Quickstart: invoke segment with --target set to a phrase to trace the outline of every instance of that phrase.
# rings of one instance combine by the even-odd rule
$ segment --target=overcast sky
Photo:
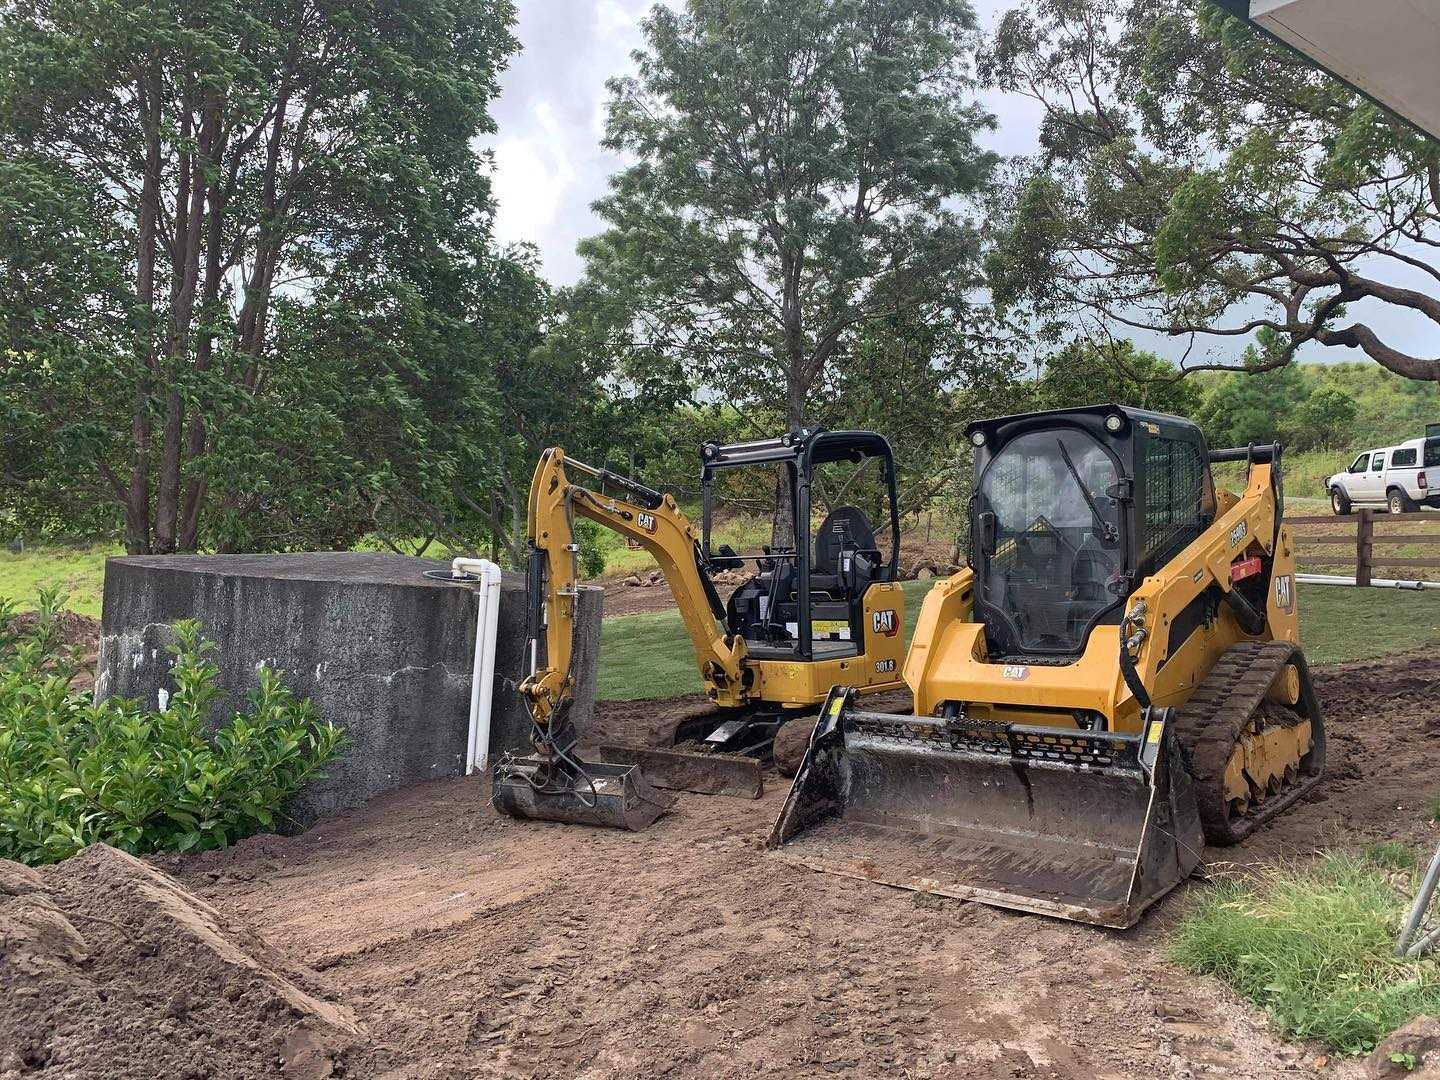
[[[607,178],[624,163],[601,147],[607,78],[633,71],[630,53],[642,44],[639,22],[653,0],[518,0],[517,35],[523,47],[501,79],[502,94],[492,108],[499,132],[490,142],[495,154],[494,192],[498,203],[497,236],[503,242],[527,240],[539,246],[546,278],[558,285],[573,283],[583,269],[574,249],[579,240],[601,229],[589,206],[605,192]],[[982,98],[997,118],[998,128],[984,137],[984,144],[1005,156],[1032,152],[1039,111],[1031,101],[991,92]],[[1352,314],[1365,317],[1396,346],[1421,355],[1440,356],[1440,331],[1427,321],[1392,309],[1372,310],[1363,304],[1353,307]],[[1013,0],[972,0],[983,27],[988,29]],[[1140,343],[1177,360],[1185,345],[1148,336]],[[1305,358],[1365,359],[1358,351],[1313,348]],[[1205,345],[1211,356],[1228,361],[1238,350],[1233,339]],[[1416,270],[1403,276],[1385,274],[1396,283],[1425,288],[1427,279]]]

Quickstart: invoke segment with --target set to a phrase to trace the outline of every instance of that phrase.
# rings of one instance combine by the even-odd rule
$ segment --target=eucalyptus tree
[[[508,282],[533,273],[527,260],[493,249],[486,164],[471,142],[494,127],[488,110],[503,65],[516,48],[509,0],[477,4],[454,0],[0,0],[0,400],[3,410],[3,511],[14,519],[59,527],[122,520],[126,546],[133,552],[344,544],[379,525],[408,536],[454,516],[457,486],[486,464],[479,441],[496,427],[493,369],[527,350],[536,327],[515,327],[500,305]]]
[[[1024,305],[1037,318],[1154,331],[1202,344],[1186,361],[1186,367],[1279,368],[1307,343],[1358,350],[1385,368],[1414,379],[1440,380],[1440,351],[1412,352],[1366,313],[1388,307],[1440,326],[1440,146],[1205,0],[1029,0],[1003,15],[982,62],[984,78],[1001,89],[1029,97],[1043,106],[1039,153],[1015,166],[993,203],[994,246],[988,261],[989,278],[1001,302]],[[1241,357],[1245,342],[1263,328],[1273,344]],[[1209,357],[1227,344],[1235,359]]]

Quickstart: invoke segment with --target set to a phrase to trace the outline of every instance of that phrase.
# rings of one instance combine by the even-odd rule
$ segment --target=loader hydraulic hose
[[[1142,602],[1123,617],[1120,628],[1119,666],[1124,680],[1143,712],[1151,707],[1151,699],[1136,667],[1134,657],[1149,634],[1141,621],[1145,608]]]

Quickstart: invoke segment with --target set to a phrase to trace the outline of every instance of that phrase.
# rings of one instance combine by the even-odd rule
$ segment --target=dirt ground
[[[1110,932],[806,872],[762,850],[787,785],[771,773],[761,801],[683,795],[676,809],[642,834],[508,820],[491,811],[484,780],[443,781],[409,789],[294,838],[258,837],[225,852],[161,862],[227,918],[254,928],[278,953],[318,971],[335,1000],[354,1012],[366,1041],[343,1057],[343,1074],[355,1077],[816,1077],[1051,1078],[1359,1076],[1359,1063],[1329,1061],[1318,1048],[1289,1045],[1270,1033],[1262,1016],[1213,980],[1190,978],[1164,958],[1164,942],[1194,883],[1165,900],[1131,932]],[[1323,845],[1379,839],[1432,840],[1420,807],[1437,787],[1430,770],[1440,726],[1428,664],[1401,657],[1323,670],[1318,679],[1330,724],[1330,778],[1324,789],[1237,851],[1208,853],[1250,864],[1305,855]],[[625,706],[633,724],[669,706]]]

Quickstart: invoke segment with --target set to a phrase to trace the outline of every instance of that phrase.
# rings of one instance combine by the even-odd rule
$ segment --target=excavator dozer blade
[[[675,803],[674,798],[654,789],[636,765],[606,762],[585,762],[572,756],[569,763],[539,756],[505,758],[497,763],[492,780],[492,801],[497,811],[512,817],[611,827],[640,831],[648,826]]]
[[[860,712],[851,708],[851,694],[838,687],[828,699],[785,804],[766,845],[792,860],[816,870],[1118,929],[1134,925],[1146,908],[1185,879],[1199,862],[1204,840],[1188,773],[1177,758],[1165,710],[1156,710],[1140,736]]]
[[[607,760],[634,764],[640,768],[648,781],[656,787],[702,794],[757,799],[763,795],[763,768],[760,759],[743,755],[673,749],[631,747],[607,744],[601,750]]]

